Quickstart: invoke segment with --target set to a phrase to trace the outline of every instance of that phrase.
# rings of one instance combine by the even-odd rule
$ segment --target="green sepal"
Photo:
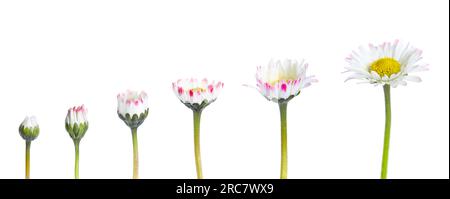
[[[122,115],[118,112],[117,112],[120,119],[124,121],[127,126],[133,129],[135,128],[137,129],[145,120],[148,115],[149,111],[148,107],[145,111],[145,112],[139,114],[133,114],[131,117],[129,113],[126,113],[125,116]]]
[[[39,134],[40,130],[39,127],[34,127],[30,128],[23,126],[25,125],[20,125],[19,128],[19,132],[22,138],[27,141],[31,141],[37,138]]]
[[[295,97],[301,93],[299,91],[296,95],[292,95],[290,96],[286,99],[279,99],[277,103],[280,104],[282,104],[287,103]]]
[[[198,104],[199,103],[190,104],[192,103],[184,103],[182,100],[181,102],[186,106],[192,110],[196,112],[202,112],[203,109],[215,101],[215,99],[210,101],[206,100],[203,100],[202,103]]]
[[[85,123],[79,123],[81,124],[76,123],[72,125],[66,123],[65,127],[67,131],[73,140],[81,140],[84,136],[89,127],[88,122],[83,122]]]

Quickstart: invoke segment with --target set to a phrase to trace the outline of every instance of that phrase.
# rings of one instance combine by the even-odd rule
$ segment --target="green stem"
[[[202,168],[201,162],[200,145],[200,127],[201,111],[193,111],[194,123],[194,141],[195,159],[196,164],[197,178],[199,179],[203,179]]]
[[[26,169],[25,173],[26,173],[25,177],[26,179],[30,179],[30,153],[31,141],[26,141]]]
[[[132,133],[133,151],[133,179],[138,179],[139,162],[138,157],[138,143],[137,132],[137,128],[132,128]]]
[[[74,140],[75,150],[75,171],[74,169],[75,175],[75,179],[79,179],[79,146],[80,140]]]
[[[390,92],[390,85],[384,85],[383,87],[385,99],[385,115],[386,113],[385,120],[385,131],[384,140],[383,153],[382,162],[381,179],[386,179],[387,177],[388,158],[389,152],[390,135],[391,121],[391,113]]]
[[[283,103],[279,103],[280,114],[281,126],[281,165],[280,178],[283,179],[287,179],[287,132],[287,102]]]

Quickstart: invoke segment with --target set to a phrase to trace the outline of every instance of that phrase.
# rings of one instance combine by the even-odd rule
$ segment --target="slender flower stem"
[[[79,179],[79,148],[80,140],[74,140],[75,150],[75,168],[74,173],[75,171],[75,179]]]
[[[280,114],[281,124],[281,165],[280,178],[283,179],[287,179],[287,163],[288,165],[287,158],[287,102],[283,102],[285,103],[279,103]]]
[[[385,115],[386,113],[385,120],[385,131],[384,140],[383,153],[382,162],[381,179],[386,179],[387,177],[388,158],[389,152],[390,135],[391,121],[391,112],[390,91],[390,85],[384,85],[383,87],[385,99]]]
[[[199,179],[203,179],[202,168],[201,162],[200,143],[200,127],[201,111],[193,111],[194,123],[194,141],[195,159],[196,164],[197,178]]]
[[[132,133],[133,151],[133,179],[138,179],[139,164],[138,155],[138,143],[137,132],[137,128],[132,128]]]
[[[26,141],[26,166],[25,177],[26,179],[30,179],[30,155],[31,141]]]

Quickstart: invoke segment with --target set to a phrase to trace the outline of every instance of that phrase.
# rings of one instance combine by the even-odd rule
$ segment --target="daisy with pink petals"
[[[172,87],[175,94],[181,102],[193,111],[194,123],[194,147],[195,157],[197,176],[198,179],[202,179],[203,177],[201,162],[200,147],[200,122],[201,114],[204,108],[216,100],[218,95],[221,91],[223,87],[223,83],[219,81],[213,81],[209,82],[206,78],[200,81],[196,79],[191,78],[189,79],[181,79],[173,83]]]
[[[199,81],[196,79],[191,78],[189,79],[180,79],[172,84],[172,87],[175,94],[183,104],[195,111],[201,111],[207,106],[216,100],[217,97],[223,87],[223,83],[219,81],[217,82],[214,81],[210,82],[206,79]]]
[[[287,178],[287,103],[296,96],[299,95],[302,90],[317,81],[313,76],[307,76],[306,72],[308,64],[303,61],[299,62],[295,60],[287,59],[283,61],[277,60],[278,61],[271,60],[267,66],[258,67],[256,74],[256,89],[268,100],[279,104],[281,123],[281,161],[280,178],[284,179]]]
[[[117,103],[118,101],[117,111],[119,118],[123,120],[128,127],[130,127],[132,133],[133,151],[133,178],[135,179],[139,178],[138,175],[138,150],[137,129],[144,121],[148,115],[149,108],[148,107],[148,97],[146,93],[142,91],[140,92],[128,90],[124,93],[117,94]]]
[[[279,103],[286,102],[298,95],[299,95],[301,90],[311,85],[311,83],[318,81],[312,76],[306,76],[306,71],[309,65],[303,61],[299,62],[295,60],[287,59],[283,61],[277,60],[278,61],[271,60],[268,65],[263,67],[259,66],[256,73],[257,89],[265,98],[271,101]]]
[[[73,141],[75,146],[75,179],[79,179],[79,145],[81,140],[84,136],[87,130],[88,130],[89,124],[87,118],[87,110],[83,105],[79,106],[73,106],[75,107],[69,109],[67,113],[66,119],[65,126],[66,129]]]

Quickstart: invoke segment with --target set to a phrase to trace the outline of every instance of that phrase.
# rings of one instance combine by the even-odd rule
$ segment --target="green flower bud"
[[[140,92],[128,90],[127,92],[118,94],[117,97],[118,103],[117,112],[120,119],[124,121],[126,125],[133,129],[137,129],[144,121],[148,115],[149,110],[148,105],[148,96],[144,91]]]
[[[37,123],[36,117],[34,116],[27,117],[29,116],[27,116],[20,125],[19,128],[19,132],[22,138],[26,140],[27,141],[31,141],[37,138],[39,134],[39,126]]]
[[[88,129],[88,122],[86,117],[87,111],[83,105],[82,106],[70,108],[68,111],[66,118],[65,127],[67,131],[73,140],[78,140],[78,141],[82,139]]]

